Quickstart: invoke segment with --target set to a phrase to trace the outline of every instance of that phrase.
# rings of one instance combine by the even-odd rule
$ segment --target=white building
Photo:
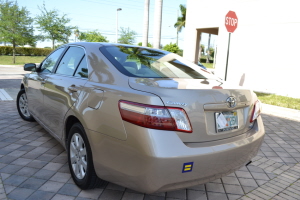
[[[200,0],[187,0],[187,11],[185,31],[185,36],[184,57],[194,62],[198,61],[200,37],[200,32],[210,33],[218,35],[217,40],[217,47],[215,69],[218,76],[224,79],[225,73],[229,34],[225,26],[225,16],[230,10],[235,12],[238,18],[238,26],[234,33],[231,34],[229,53],[227,80],[253,89],[257,91],[261,91],[299,98],[300,98],[300,18],[299,10],[300,0]]]

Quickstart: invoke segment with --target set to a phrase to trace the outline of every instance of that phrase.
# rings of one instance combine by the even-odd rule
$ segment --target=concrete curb
[[[9,67],[7,68],[12,67],[23,67],[25,65],[0,65],[0,67]]]
[[[0,63],[0,67],[23,67],[24,65],[25,64],[21,65],[1,65]],[[36,63],[34,64],[38,65],[41,63]]]
[[[300,110],[298,110],[287,108],[277,106],[266,104],[262,104],[262,113],[276,116],[280,116],[280,117],[294,120],[299,121],[300,121]]]
[[[0,65],[0,75],[1,77],[12,76],[18,76],[23,75],[31,72],[27,71],[24,71],[23,66],[9,65]],[[7,79],[6,77],[5,79]]]

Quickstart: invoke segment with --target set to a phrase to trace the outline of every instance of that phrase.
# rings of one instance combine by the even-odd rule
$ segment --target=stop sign
[[[225,19],[225,25],[228,32],[232,33],[236,30],[238,23],[238,19],[236,13],[234,11],[230,11],[226,14]]]

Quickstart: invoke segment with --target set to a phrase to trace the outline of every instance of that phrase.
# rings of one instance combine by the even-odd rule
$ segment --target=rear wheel
[[[67,146],[68,144],[68,158],[69,168],[73,179],[77,186],[83,189],[91,189],[101,185],[108,183],[100,179],[97,176],[94,169],[91,149],[85,133],[84,129],[80,123],[75,123],[71,128],[69,134],[68,141]]]
[[[21,89],[18,94],[17,97],[17,107],[19,114],[24,120],[29,121],[35,121],[33,117],[30,113],[28,107],[28,101],[25,91],[25,89]]]

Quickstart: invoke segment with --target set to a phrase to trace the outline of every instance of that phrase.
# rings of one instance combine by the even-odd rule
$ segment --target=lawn
[[[200,63],[202,64],[207,68],[213,68],[213,65],[215,64],[211,63]]]
[[[44,56],[16,56],[16,63],[14,64],[12,62],[13,57],[11,56],[7,56],[1,55],[0,58],[0,65],[23,65],[26,63],[39,63],[46,57]]]
[[[283,107],[300,110],[300,99],[298,98],[294,98],[277,95],[273,94],[269,94],[263,93],[255,92],[260,100],[264,103],[267,104]]]

